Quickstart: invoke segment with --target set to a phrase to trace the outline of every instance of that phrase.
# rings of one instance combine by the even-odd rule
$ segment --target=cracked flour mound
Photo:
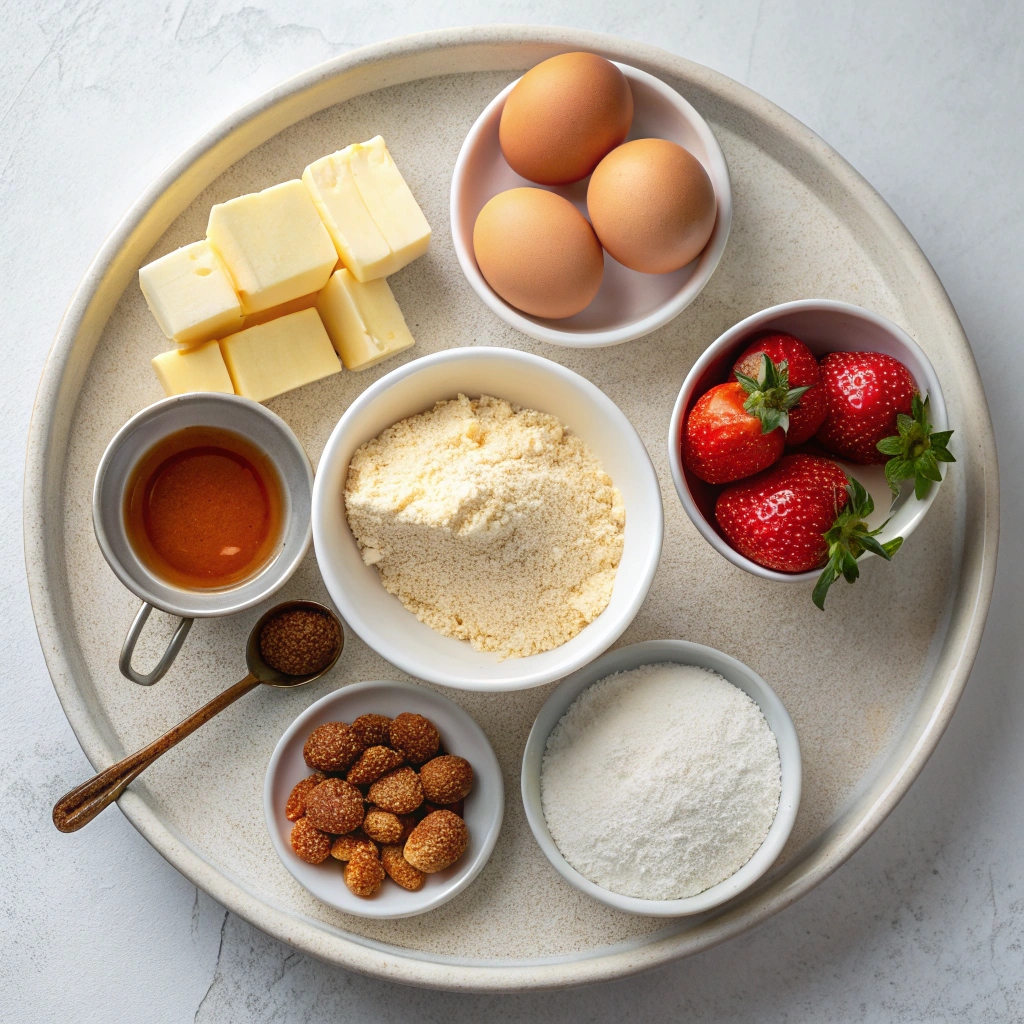
[[[469,641],[477,650],[498,652],[502,657],[522,657],[553,649],[574,637],[607,607],[623,548],[625,513],[620,493],[588,447],[554,417],[485,395],[474,401],[460,394],[456,400],[438,402],[432,410],[400,421],[358,449],[351,460],[344,494],[348,521],[367,565],[375,565],[385,587],[423,622],[443,634]]]

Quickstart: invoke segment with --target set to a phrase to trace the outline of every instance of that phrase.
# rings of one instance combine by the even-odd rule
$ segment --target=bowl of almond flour
[[[349,407],[329,438],[317,470],[313,499],[313,537],[318,562],[327,590],[350,627],[368,646],[407,673],[448,687],[500,692],[544,684],[572,673],[602,653],[621,635],[643,603],[660,559],[663,528],[660,489],[651,461],[635,429],[614,403],[590,381],[550,360],[501,347],[447,350],[406,364],[372,385]]]
[[[676,640],[638,643],[610,652],[562,682],[540,711],[526,744],[521,779],[523,802],[532,832],[552,865],[569,883],[611,907],[638,914],[673,917],[705,912],[732,899],[764,875],[777,859],[790,834],[800,800],[801,760],[796,732],[784,705],[764,680],[743,663],[707,646]]]

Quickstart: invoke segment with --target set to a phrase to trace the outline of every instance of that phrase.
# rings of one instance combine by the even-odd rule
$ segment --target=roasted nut
[[[422,715],[411,713],[402,713],[391,722],[389,728],[390,747],[404,754],[406,760],[415,765],[422,764],[434,756],[439,747],[440,737],[438,731],[432,723]]]
[[[306,798],[315,786],[324,781],[325,776],[317,772],[296,784],[288,798],[285,809],[285,815],[288,821],[296,821],[305,815]]]
[[[369,785],[390,771],[400,766],[404,760],[403,755],[389,748],[382,746],[373,746],[364,751],[360,757],[347,773],[346,780],[353,785]]]
[[[389,741],[388,732],[391,719],[386,716],[377,714],[366,714],[358,717],[352,723],[352,728],[361,739],[365,747],[370,747],[382,745],[387,745]]]
[[[380,860],[375,853],[364,851],[356,851],[347,863],[344,869],[344,880],[349,889],[356,895],[363,897],[369,897],[375,894],[385,878],[385,873]]]
[[[409,864],[404,857],[401,845],[385,845],[381,852],[381,860],[384,870],[399,886],[410,891],[416,891],[422,887],[426,878],[425,873]]]
[[[306,817],[297,820],[291,831],[290,838],[292,849],[301,860],[314,865],[322,863],[329,856],[331,845],[331,838],[323,832],[317,829]]]
[[[368,838],[362,835],[354,835],[350,834],[336,837],[331,845],[330,855],[340,861],[347,861],[351,859],[355,852],[361,850],[377,856],[378,848],[376,844]]]
[[[397,814],[405,814],[414,811],[423,801],[423,792],[418,775],[410,767],[402,767],[391,772],[375,782],[370,786],[368,795],[369,801],[384,810]]]
[[[314,729],[308,738],[303,749],[303,755],[306,762],[310,767],[326,772],[337,772],[348,768],[359,756],[364,748],[363,744],[358,735],[349,725],[343,722],[328,722]]]
[[[395,814],[373,807],[368,810],[363,821],[363,831],[372,839],[384,844],[391,844],[399,842],[403,831],[402,823]]]
[[[458,756],[449,754],[433,758],[420,768],[420,777],[425,799],[435,804],[442,805],[452,804],[464,799],[471,790],[473,782],[473,771],[468,761]]]
[[[402,845],[406,841],[419,820],[415,814],[401,814],[397,816],[402,826],[402,833],[397,842]]]
[[[353,831],[362,823],[364,815],[364,801],[360,791],[345,781],[335,778],[329,778],[314,788],[306,798],[306,820],[322,831],[335,834],[343,834]]]
[[[468,831],[462,819],[449,810],[439,810],[428,815],[417,825],[404,846],[404,857],[414,867],[426,873],[432,873],[444,870],[460,858],[466,850],[468,843]]]

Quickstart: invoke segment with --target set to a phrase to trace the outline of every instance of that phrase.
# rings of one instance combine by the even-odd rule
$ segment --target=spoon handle
[[[225,690],[204,706],[150,744],[109,767],[66,794],[54,805],[52,817],[57,830],[67,833],[78,830],[90,821],[109,804],[118,798],[131,781],[163,754],[250,690],[259,685],[259,680],[250,673],[247,677]]]

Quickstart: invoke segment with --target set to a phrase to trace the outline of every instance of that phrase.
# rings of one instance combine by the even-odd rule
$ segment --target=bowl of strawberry
[[[861,560],[875,554],[889,561],[923,517],[935,497],[948,463],[953,463],[945,405],[936,373],[921,348],[898,326],[878,314],[845,302],[803,299],[775,306],[750,316],[720,336],[692,367],[682,386],[672,414],[668,444],[673,479],[683,507],[701,534],[730,562],[762,578],[786,582],[815,582],[812,599],[822,609],[830,585],[840,578],[855,582]]]

